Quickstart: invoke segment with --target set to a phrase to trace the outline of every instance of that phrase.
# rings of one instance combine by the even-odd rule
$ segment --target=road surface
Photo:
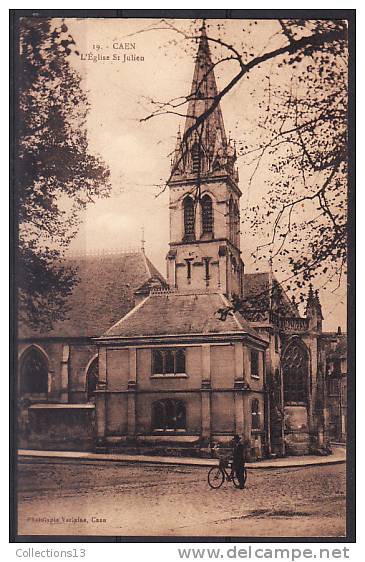
[[[97,461],[36,460],[20,460],[18,476],[18,508],[19,534],[28,535],[181,536],[215,537],[220,536],[245,537],[345,537],[345,464],[298,468],[249,470],[246,490],[235,489],[232,484],[225,482],[219,490],[211,490],[207,483],[208,467],[131,464]]]

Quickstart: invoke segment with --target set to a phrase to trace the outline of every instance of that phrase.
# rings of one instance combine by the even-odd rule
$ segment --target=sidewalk
[[[27,450],[22,449],[18,451],[18,456],[25,459],[27,458],[64,459],[85,461],[86,460],[93,461],[97,460],[115,462],[158,464],[194,466],[210,467],[218,464],[218,459],[210,459],[183,457],[166,457],[158,456],[118,454],[82,452]],[[316,465],[325,465],[342,463],[346,463],[346,448],[337,446],[333,448],[333,454],[328,456],[316,456],[312,455],[302,456],[295,456],[277,459],[267,459],[257,462],[247,463],[248,469],[275,469],[295,467],[304,467]]]

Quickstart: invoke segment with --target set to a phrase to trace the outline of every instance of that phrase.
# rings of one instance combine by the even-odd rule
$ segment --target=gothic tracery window
[[[20,370],[20,395],[29,394],[47,394],[48,390],[48,365],[46,359],[40,351],[33,347],[26,352],[21,363]]]
[[[183,207],[184,211],[184,239],[195,239],[195,217],[194,202],[192,198],[189,196],[184,199]]]
[[[186,430],[186,410],[184,402],[180,400],[168,399],[159,400],[152,403],[152,430],[157,431],[170,431]]]
[[[295,340],[294,342],[290,343],[283,355],[282,363],[284,390],[284,401],[286,404],[293,403],[307,403],[308,385],[308,354],[303,344]]]
[[[205,194],[201,199],[202,221],[202,230],[203,234],[213,234],[214,219],[213,214],[213,207],[212,200],[209,195]]]

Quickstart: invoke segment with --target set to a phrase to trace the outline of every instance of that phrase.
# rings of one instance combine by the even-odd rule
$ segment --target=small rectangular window
[[[205,269],[205,279],[207,282],[210,278],[210,258],[203,258]]]
[[[186,259],[187,269],[187,277],[188,281],[190,281],[192,276],[192,259]]]
[[[251,376],[255,378],[258,378],[259,376],[259,352],[256,350],[251,350]]]

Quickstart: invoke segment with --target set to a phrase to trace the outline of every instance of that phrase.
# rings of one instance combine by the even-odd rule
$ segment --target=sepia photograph
[[[353,40],[356,10],[297,11],[257,10],[254,17],[239,10],[175,10],[167,17],[162,11],[104,15],[75,10],[15,10],[11,12],[13,83],[13,158],[12,217],[14,357],[11,375],[14,460],[14,540],[122,537],[126,540],[169,539],[291,540],[354,540],[354,516],[351,503],[354,481],[354,411],[353,306],[354,186],[351,180],[351,110]]]

